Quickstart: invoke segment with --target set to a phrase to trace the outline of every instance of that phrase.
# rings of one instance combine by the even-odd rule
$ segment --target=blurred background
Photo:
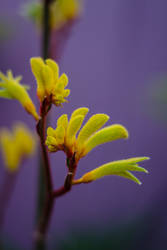
[[[90,115],[97,113],[107,113],[110,117],[110,123],[120,123],[128,129],[130,136],[127,141],[116,141],[97,148],[80,162],[77,174],[78,178],[84,173],[106,162],[110,161],[139,156],[148,156],[152,159],[142,164],[149,172],[148,176],[142,173],[138,175],[143,184],[139,186],[132,182],[118,177],[105,178],[88,185],[80,185],[73,188],[71,192],[61,198],[57,201],[49,231],[48,242],[48,249],[58,249],[62,250],[77,249],[109,249],[120,250],[143,249],[152,250],[159,249],[163,250],[167,249],[167,164],[166,156],[167,140],[167,30],[167,17],[166,13],[167,5],[166,0],[142,0],[138,1],[130,0],[97,0],[85,1],[83,17],[74,26],[64,49],[60,63],[60,71],[68,74],[71,92],[69,103],[60,108],[53,108],[50,123],[54,127],[57,117],[64,112],[70,114],[75,108],[85,106],[90,108]],[[36,83],[30,69],[29,59],[33,56],[41,56],[41,38],[34,25],[20,14],[22,5],[29,2],[25,0],[11,1],[1,1],[0,16],[0,70],[4,72],[11,68],[15,75],[23,74],[23,82],[31,86],[30,92],[35,104],[39,107],[36,97]],[[36,211],[37,199],[38,155],[32,159],[26,161],[20,170],[10,203],[7,210],[3,232],[3,236],[9,244],[9,249],[31,249]],[[14,121],[23,120],[33,131],[35,127],[35,122],[24,110],[18,102],[0,99],[0,126],[11,128]],[[63,183],[66,171],[64,153],[58,153],[51,156],[55,187],[59,187]],[[6,171],[1,157],[0,160],[0,188]]]

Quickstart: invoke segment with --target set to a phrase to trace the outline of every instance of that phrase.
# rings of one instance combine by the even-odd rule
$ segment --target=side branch
[[[64,185],[58,189],[52,192],[54,193],[52,194],[54,198],[60,197],[61,196],[65,194],[71,190],[72,186],[72,182],[75,175],[76,169],[77,169],[77,165],[75,163],[75,154],[70,158],[71,159],[67,158],[67,166],[69,170],[67,175],[65,179]]]

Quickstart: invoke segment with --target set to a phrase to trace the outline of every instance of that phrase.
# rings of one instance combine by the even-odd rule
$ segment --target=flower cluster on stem
[[[35,106],[32,102],[27,92],[26,87],[20,85],[20,78],[14,78],[10,70],[7,74],[7,77],[1,73],[0,76],[2,80],[0,87],[2,88],[0,93],[2,97],[18,99],[25,109],[28,110],[27,103],[31,104],[32,109],[29,111],[37,121],[36,129],[39,136],[45,171],[46,187],[46,194],[44,208],[42,216],[39,222],[36,234],[38,240],[44,240],[46,234],[53,209],[55,199],[70,191],[73,185],[84,183],[89,183],[105,176],[115,175],[129,179],[139,184],[141,184],[138,178],[131,173],[134,171],[143,172],[147,173],[147,170],[137,164],[150,158],[147,157],[137,157],[116,161],[106,163],[85,174],[76,181],[75,176],[78,167],[79,161],[95,148],[105,143],[112,142],[119,139],[127,139],[129,134],[126,128],[120,124],[114,124],[103,127],[109,119],[109,116],[103,113],[93,114],[82,127],[82,125],[89,111],[88,107],[81,107],[73,111],[70,117],[66,114],[61,115],[57,120],[56,128],[48,127],[47,130],[47,136],[45,135],[46,129],[46,118],[53,105],[57,106],[61,106],[67,101],[66,98],[70,95],[70,90],[66,88],[68,81],[68,77],[64,72],[60,77],[58,64],[51,59],[46,59],[45,61],[39,57],[30,59],[31,68],[37,83],[37,94],[40,104],[40,111],[38,115]],[[52,175],[48,152],[51,153],[55,153],[60,150],[64,152],[66,156],[67,174],[65,178],[64,183],[60,188],[54,190]],[[5,149],[4,154],[7,160],[8,159],[6,155],[11,155],[12,163],[15,155],[11,153],[10,146],[8,146],[10,138],[5,132],[2,140]],[[16,143],[21,142],[20,137],[18,137],[23,135],[26,139],[26,134],[24,135],[24,129],[20,130],[15,130],[16,137]],[[24,149],[28,153],[30,152],[28,138],[27,138],[28,144],[24,145],[20,151]],[[18,89],[18,94],[14,93]]]

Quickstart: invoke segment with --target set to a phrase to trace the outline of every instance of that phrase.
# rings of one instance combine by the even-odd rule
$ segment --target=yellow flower
[[[37,120],[39,119],[39,117],[36,111],[36,109],[31,99],[28,94],[27,89],[28,87],[24,85],[21,85],[20,82],[22,78],[21,76],[16,77],[14,78],[12,73],[9,69],[9,71],[7,71],[7,76],[5,76],[1,71],[0,74],[0,97],[5,98],[18,100],[25,109],[30,114]]]
[[[31,156],[34,152],[36,143],[35,142],[35,137],[33,133],[23,124],[22,123],[18,123],[13,127],[13,131],[9,131],[9,130],[5,128],[0,130],[0,145],[6,168],[11,172],[17,171],[20,165],[22,160],[26,158]]]
[[[109,120],[109,116],[105,114],[94,114],[81,129],[81,126],[85,117],[89,110],[88,108],[84,107],[75,110],[72,114],[69,121],[67,115],[63,114],[57,121],[57,127],[58,128],[54,129],[50,126],[47,130],[47,136],[46,143],[50,152],[55,152],[59,150],[63,150],[68,156],[75,155],[75,159],[77,163],[80,158],[84,157],[87,154],[94,148],[99,145],[119,139],[128,138],[128,133],[126,129],[122,125],[116,124],[103,128],[102,128],[104,124]],[[78,136],[75,135],[78,133]]]
[[[88,183],[96,180],[101,178],[105,176],[114,175],[120,176],[131,180],[139,184],[140,185],[141,184],[140,180],[133,175],[130,171],[135,171],[148,173],[149,172],[145,169],[141,167],[139,167],[137,163],[149,159],[148,157],[137,157],[135,158],[131,158],[129,159],[116,161],[107,163],[85,174],[79,179],[77,180],[73,180],[73,184],[75,184]]]
[[[51,28],[57,31],[58,30],[64,27],[69,22],[76,19],[81,15],[83,7],[82,4],[82,0],[55,0],[57,1],[52,1],[50,5],[50,20],[49,20]],[[23,15],[29,18],[35,23],[38,28],[40,28],[42,24],[42,20],[43,6],[41,2],[33,2],[25,5],[23,9]]]
[[[66,97],[70,94],[70,90],[69,89],[65,89],[68,83],[68,78],[66,74],[64,72],[59,78],[59,68],[57,63],[50,59],[45,60],[45,63],[42,58],[38,57],[34,58],[31,58],[30,62],[32,71],[36,79],[37,83],[37,95],[41,102],[46,98],[51,99],[51,102],[55,104],[56,106],[60,106],[62,103],[67,102]]]
[[[77,19],[81,14],[82,10],[82,5],[81,0],[56,0],[58,1],[53,1],[53,2],[50,6],[50,11],[51,21],[50,19],[51,26],[52,28],[57,30],[63,27],[69,21]]]
[[[67,163],[70,173],[70,177],[72,173],[71,185],[84,183],[88,183],[108,175],[117,175],[126,178],[130,179],[136,183],[141,184],[141,182],[129,171],[136,171],[143,172],[147,173],[147,170],[143,168],[138,166],[138,162],[140,162],[149,159],[148,157],[139,157],[107,163],[83,175],[80,179],[76,180],[72,179],[75,175],[76,170],[78,162],[81,158],[88,154],[91,150],[100,145],[109,142],[119,139],[124,139],[128,138],[128,132],[125,127],[119,124],[112,125],[102,128],[104,124],[109,120],[109,116],[105,114],[96,114],[91,117],[81,129],[83,121],[89,110],[89,109],[85,107],[81,107],[73,112],[68,122],[67,114],[64,114],[58,118],[56,130],[51,127],[47,128],[47,133],[46,144],[50,152],[55,152],[61,150],[65,152],[67,156]]]

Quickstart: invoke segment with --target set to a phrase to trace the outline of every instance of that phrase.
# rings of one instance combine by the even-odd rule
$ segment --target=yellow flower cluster
[[[91,117],[81,129],[83,121],[89,110],[87,107],[82,107],[75,110],[68,121],[67,114],[64,114],[58,118],[56,130],[51,127],[47,128],[47,136],[46,143],[50,152],[55,152],[59,150],[63,151],[67,154],[67,158],[72,158],[70,157],[75,156],[75,164],[77,165],[78,161],[87,154],[93,149],[99,145],[119,139],[124,139],[128,138],[128,132],[125,127],[119,124],[112,125],[102,128],[104,124],[109,120],[109,116],[105,114],[96,114]],[[112,162],[107,163],[83,175],[80,179],[71,181],[73,185],[75,184],[86,183],[94,181],[105,176],[111,175],[115,175],[127,178],[141,185],[141,182],[129,171],[136,171],[148,173],[146,172],[148,171],[141,167],[136,163],[149,159],[148,157],[137,157],[133,158]]]
[[[63,103],[68,101],[65,98],[69,96],[70,92],[70,90],[64,88],[67,86],[68,82],[68,78],[66,74],[64,72],[59,78],[59,68],[57,63],[50,59],[45,60],[45,63],[42,58],[38,57],[34,57],[36,58],[31,58],[30,62],[32,71],[36,79],[37,83],[37,95],[41,102],[46,98],[47,98],[52,101],[51,102],[57,106],[59,106]]]
[[[54,130],[51,126],[47,130],[46,144],[50,152],[54,152],[61,150],[65,152],[69,161],[69,169],[75,172],[78,161],[96,147],[105,143],[120,139],[124,139],[128,138],[128,132],[125,127],[119,124],[115,124],[102,128],[108,120],[109,116],[105,114],[96,114],[90,117],[86,124],[82,127],[83,122],[89,110],[87,107],[82,107],[77,109],[72,113],[70,118],[65,114],[60,116],[57,121],[57,126]],[[68,102],[65,98],[70,94],[70,89],[65,89],[68,83],[68,76],[64,73],[59,77],[59,68],[56,62],[50,59],[44,60],[38,56],[30,60],[32,70],[37,82],[37,95],[41,103],[46,99],[50,105],[52,103],[60,107],[64,102]],[[20,164],[21,160],[31,154],[34,150],[34,139],[32,135],[25,126],[19,125],[14,127],[13,133],[11,133],[7,130],[2,130],[0,133],[0,143],[6,165],[9,170],[13,171],[17,169]],[[148,157],[139,157],[107,163],[87,173],[77,180],[73,180],[72,184],[87,183],[108,175],[118,175],[132,180],[140,184],[140,182],[130,171],[148,172],[145,169],[138,166],[138,162],[139,162],[149,159]],[[21,78],[20,76],[14,78],[12,72],[8,71],[6,76],[0,72],[0,97],[18,100],[27,111],[29,113],[33,115],[37,121],[39,118],[34,105],[27,92],[27,86],[20,84]]]
[[[0,97],[5,98],[18,100],[25,109],[30,114],[37,120],[39,119],[39,117],[36,111],[36,109],[32,101],[27,92],[27,86],[19,84],[22,78],[23,77],[19,76],[14,78],[12,73],[10,70],[8,71],[6,77],[1,71],[0,74]]]
[[[109,116],[105,114],[96,114],[92,116],[82,128],[81,127],[84,119],[89,110],[89,109],[85,107],[80,108],[75,110],[72,114],[69,120],[66,114],[63,114],[57,121],[57,127],[58,128],[54,129],[50,126],[47,130],[47,138],[46,143],[50,152],[55,152],[59,150],[63,150],[68,155],[73,155],[75,152],[75,158],[76,162],[90,152],[94,148],[99,145],[115,140],[119,139],[128,138],[128,133],[126,129],[122,125],[116,124],[103,128],[101,127],[109,120]],[[75,135],[78,133],[78,136]]]
[[[105,164],[83,175],[80,179],[76,180],[73,180],[73,184],[87,183],[90,182],[94,181],[101,178],[105,176],[114,175],[120,176],[131,180],[139,184],[139,185],[142,184],[139,179],[134,176],[130,171],[135,171],[147,173],[149,172],[145,169],[141,167],[139,167],[137,163],[149,159],[148,157],[134,157],[136,158],[131,158],[123,160],[111,162]]]
[[[9,131],[9,130],[5,128],[0,130],[0,145],[5,164],[6,168],[11,172],[17,171],[19,166],[20,166],[22,160],[26,158],[31,156],[34,153],[36,144],[34,135],[24,124],[20,123],[18,123],[13,127],[13,131]]]

